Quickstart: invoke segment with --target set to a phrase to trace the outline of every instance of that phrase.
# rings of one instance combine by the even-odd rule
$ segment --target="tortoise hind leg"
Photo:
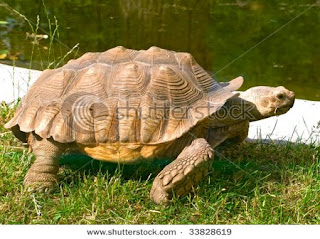
[[[36,158],[36,160],[28,171],[25,177],[24,182],[25,186],[27,186],[32,190],[40,190],[40,191],[48,189],[52,187],[58,183],[58,178],[57,174],[59,170],[59,166],[58,162],[60,157],[64,151],[64,149],[60,144],[56,142],[51,139],[43,139],[35,135],[30,135],[30,139],[29,143]]]
[[[190,192],[193,186],[195,186],[207,175],[208,171],[212,164],[213,150],[205,139],[200,138],[194,140],[191,145],[184,148],[184,149],[177,158],[163,169],[157,176],[154,181],[150,194],[151,199],[156,203],[159,204],[167,203],[172,197],[173,193],[177,196],[183,196]]]

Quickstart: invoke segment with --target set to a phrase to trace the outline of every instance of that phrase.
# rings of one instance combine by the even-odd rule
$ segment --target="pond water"
[[[268,85],[273,86],[282,85],[296,92],[297,97],[312,100],[320,100],[320,4],[315,0],[190,0],[63,0],[48,1],[33,0],[1,0],[0,5],[0,62],[38,69],[53,68],[65,63],[68,59],[78,57],[89,51],[103,51],[118,45],[136,49],[145,49],[154,45],[172,50],[190,52],[200,64],[219,81],[227,81],[240,75],[244,76],[245,83],[241,90],[256,85]],[[36,41],[32,32],[38,33]],[[71,49],[79,43],[79,46]]]

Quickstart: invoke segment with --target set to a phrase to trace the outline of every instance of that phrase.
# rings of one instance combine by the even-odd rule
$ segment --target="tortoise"
[[[58,183],[59,158],[64,154],[74,151],[87,155],[98,160],[119,163],[130,163],[167,158],[173,159],[155,178],[149,196],[156,204],[167,204],[174,195],[180,197],[189,193],[208,173],[212,165],[214,150],[219,144],[234,145],[245,140],[248,134],[249,122],[285,113],[293,106],[295,97],[293,93],[282,86],[276,87],[261,86],[253,87],[244,92],[235,92],[244,83],[241,76],[225,83],[218,83],[201,67],[189,53],[176,52],[152,46],[147,50],[133,50],[119,46],[100,53],[87,53],[59,68],[45,70],[22,99],[13,118],[5,126],[19,139],[27,144],[37,158],[25,176],[24,183],[27,188],[42,190],[51,188]]]

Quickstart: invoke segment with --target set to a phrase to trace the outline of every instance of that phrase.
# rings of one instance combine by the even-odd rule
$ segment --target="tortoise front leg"
[[[59,170],[59,159],[62,154],[64,150],[62,146],[58,143],[50,139],[43,139],[35,135],[30,135],[31,139],[29,141],[31,147],[34,154],[35,154],[36,160],[28,171],[25,177],[24,182],[25,186],[27,186],[32,190],[38,190],[42,191],[52,187],[58,183],[58,178],[57,174]]]
[[[185,147],[176,160],[175,160],[165,167],[157,176],[154,181],[150,194],[151,199],[157,204],[161,204],[166,203],[173,197],[173,193],[177,196],[183,196],[190,192],[192,188],[198,184],[207,174],[212,164],[213,154],[213,150],[205,139],[200,138],[194,140],[190,146]]]

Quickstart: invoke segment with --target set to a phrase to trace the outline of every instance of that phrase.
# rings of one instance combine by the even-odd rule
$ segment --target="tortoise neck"
[[[235,97],[230,98],[216,113],[210,116],[207,122],[209,124],[208,127],[218,127],[236,124],[243,121],[254,121],[262,119],[263,117],[258,110],[255,105],[255,104],[242,97],[240,95]]]

